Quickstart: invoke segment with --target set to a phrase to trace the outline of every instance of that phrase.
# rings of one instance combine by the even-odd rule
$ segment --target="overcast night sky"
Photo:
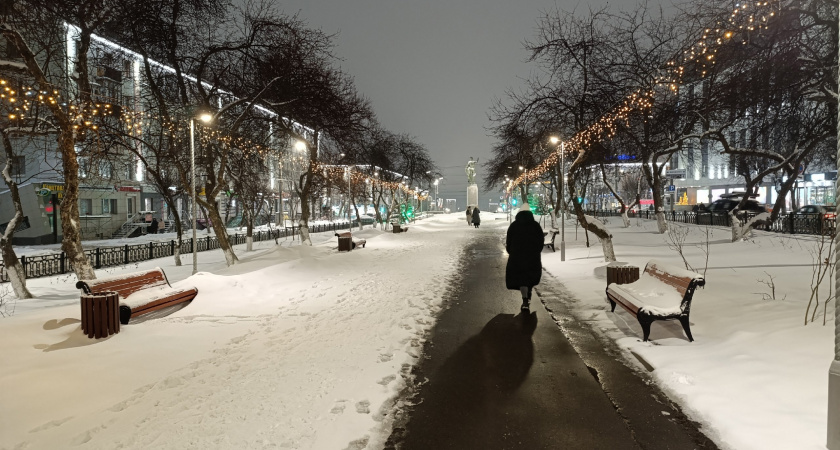
[[[548,0],[427,0],[419,1],[397,0],[285,0],[277,3],[286,14],[299,13],[310,27],[336,34],[336,55],[344,60],[340,66],[355,78],[358,90],[369,98],[382,125],[391,132],[411,134],[426,147],[446,179],[439,188],[440,198],[456,198],[460,209],[465,207],[467,182],[464,168],[470,156],[479,159],[479,166],[490,158],[490,149],[493,141],[486,131],[490,124],[488,113],[494,98],[504,97],[505,89],[521,86],[520,77],[527,77],[530,67],[523,62],[528,55],[521,42],[533,38],[538,19],[544,12],[555,8],[584,10],[606,2],[584,3]],[[480,193],[480,208],[485,210],[491,197],[498,201],[498,188],[488,193],[480,181],[486,173],[478,166],[477,171]]]

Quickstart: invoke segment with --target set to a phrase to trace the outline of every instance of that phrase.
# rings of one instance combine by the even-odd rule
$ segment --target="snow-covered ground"
[[[353,235],[367,240],[367,248],[337,254],[335,237],[328,233],[315,234],[312,248],[291,239],[255,243],[253,253],[237,247],[241,263],[226,269],[221,251],[199,253],[199,273],[192,277],[189,254],[180,268],[169,258],[100,271],[103,275],[161,266],[174,284],[198,286],[199,296],[190,305],[166,317],[123,326],[119,334],[100,340],[87,339],[80,331],[78,296],[72,275],[31,280],[27,283],[37,299],[14,302],[14,315],[0,321],[0,448],[283,448],[308,449],[381,448],[390,431],[390,415],[406,375],[419,358],[425,332],[433,326],[451,277],[455,277],[463,250],[476,232],[456,213],[417,221],[408,233],[394,234],[368,228]],[[656,369],[651,374],[724,449],[825,448],[827,372],[833,355],[833,301],[828,308],[828,325],[822,326],[822,306],[816,323],[803,326],[817,237],[758,234],[752,240],[731,244],[728,229],[712,229],[706,287],[695,294],[691,318],[695,342],[689,344],[677,322],[655,322],[650,343],[641,342],[638,322],[619,308],[612,314],[604,297],[605,271],[600,244],[585,248],[583,234],[570,223],[566,226],[567,260],[561,263],[560,252],[543,254],[544,267],[574,295],[575,312],[622,347],[639,355]],[[681,259],[651,222],[634,220],[631,229],[620,229],[620,220],[612,219],[617,259],[641,266],[651,258],[682,265]],[[701,228],[692,228],[683,250],[690,264],[701,272],[707,263],[698,245],[706,240]],[[492,228],[501,238],[508,224],[503,215],[484,214],[481,229]],[[777,300],[764,299],[771,291],[771,277]]]

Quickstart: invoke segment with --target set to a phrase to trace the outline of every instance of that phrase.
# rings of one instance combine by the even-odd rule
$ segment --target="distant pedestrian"
[[[480,211],[478,207],[477,206],[473,208],[472,215],[472,222],[475,228],[479,228],[480,222]]]
[[[147,233],[150,234],[157,234],[158,230],[158,222],[156,218],[152,218],[152,220],[147,229]]]
[[[466,218],[468,226],[471,225],[472,225],[472,207],[470,206],[469,205],[466,211]]]
[[[506,268],[506,288],[512,290],[517,290],[521,292],[523,302],[521,308],[524,312],[529,310],[533,286],[539,284],[541,277],[541,253],[544,246],[544,235],[541,226],[536,222],[528,204],[524,202],[507,231],[506,242],[506,250],[509,256]]]

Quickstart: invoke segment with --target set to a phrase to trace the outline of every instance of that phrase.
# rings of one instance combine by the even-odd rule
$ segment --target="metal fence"
[[[174,256],[177,240],[149,242],[141,244],[91,248],[84,251],[95,268],[119,266],[170,256]],[[28,279],[64,274],[72,272],[72,267],[64,252],[32,256],[21,256],[20,260],[27,278]],[[195,245],[197,253],[220,248],[218,240],[215,236],[206,236],[195,239],[182,239],[180,254],[191,254]],[[252,241],[257,242],[292,236],[299,232],[299,227],[295,226],[265,231],[254,231]],[[349,229],[350,222],[311,225],[309,229],[310,233],[316,233]],[[246,243],[247,235],[237,233],[228,236],[231,245],[237,245]],[[5,267],[0,260],[0,282],[4,283],[10,281]]]
[[[756,226],[755,229],[773,232],[794,234],[835,235],[836,223],[834,215],[812,214],[798,214],[791,213],[778,216],[774,221]],[[731,227],[730,215],[725,212],[717,212],[665,211],[665,220],[689,224]],[[632,211],[628,213],[629,217],[634,218],[655,219],[655,211],[644,210],[637,212]],[[613,211],[598,210],[600,211],[586,211],[587,214],[597,217],[619,217],[620,213]],[[752,211],[748,211],[738,215],[743,224],[760,213]]]

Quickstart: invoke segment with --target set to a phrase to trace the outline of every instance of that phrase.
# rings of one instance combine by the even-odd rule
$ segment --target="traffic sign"
[[[667,178],[686,178],[686,169],[684,168],[680,168],[682,169],[678,169],[666,170],[666,174],[665,174]]]
[[[674,192],[676,187],[675,185],[669,185],[668,187],[668,191],[670,192]]]

